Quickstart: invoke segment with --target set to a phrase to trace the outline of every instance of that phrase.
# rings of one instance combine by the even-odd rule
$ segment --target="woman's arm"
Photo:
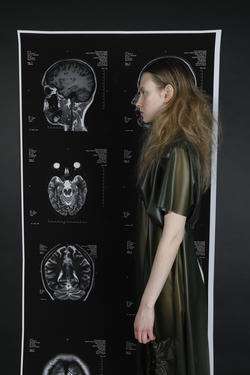
[[[164,216],[164,226],[161,238],[159,242],[152,267],[149,279],[141,300],[141,303],[146,305],[150,307],[153,307],[161,291],[171,269],[178,251],[180,245],[183,239],[186,219],[186,216],[181,215],[171,212]]]
[[[138,311],[134,324],[135,334],[136,339],[140,342],[145,343],[154,338],[153,332],[154,308],[155,303],[161,291],[171,269],[177,254],[180,245],[183,239],[185,227],[186,216],[181,215],[174,212],[170,212],[164,216],[164,225],[161,238],[158,245],[151,270],[150,276],[141,299],[140,305]],[[146,337],[148,333],[149,339]]]

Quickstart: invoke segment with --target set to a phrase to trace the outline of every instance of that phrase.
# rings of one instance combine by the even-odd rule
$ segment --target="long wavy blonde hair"
[[[180,138],[184,138],[191,142],[198,149],[201,171],[201,188],[204,193],[209,188],[211,172],[211,154],[214,141],[213,132],[213,123],[215,120],[212,113],[209,95],[208,96],[196,87],[195,77],[191,68],[184,60],[177,57],[167,56],[156,61],[145,67],[141,73],[147,72],[152,74],[152,79],[160,90],[170,83],[175,91],[170,101],[164,104],[157,112],[148,131],[143,143],[136,167],[137,171],[137,185],[139,183],[153,159],[162,155],[167,145]]]

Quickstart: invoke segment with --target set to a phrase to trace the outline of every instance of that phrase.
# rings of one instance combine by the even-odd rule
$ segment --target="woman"
[[[210,375],[207,329],[207,300],[203,274],[195,252],[193,234],[193,230],[198,219],[201,194],[209,188],[212,141],[212,130],[213,118],[208,100],[196,86],[195,76],[189,64],[183,59],[173,56],[166,56],[154,60],[145,66],[139,77],[139,97],[136,104],[144,121],[148,126],[138,162],[138,186],[136,274],[137,282],[137,312],[134,322],[134,334],[137,341],[137,375]]]

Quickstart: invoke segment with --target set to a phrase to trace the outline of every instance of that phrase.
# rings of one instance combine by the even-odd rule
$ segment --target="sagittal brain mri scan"
[[[59,354],[54,358],[47,363],[43,371],[43,375],[91,375],[91,374],[87,365],[83,363],[84,362],[74,355],[66,354]]]
[[[78,59],[66,59],[58,61],[53,64],[46,70],[42,79],[42,84],[45,98],[44,99],[43,111],[47,120],[51,125],[55,125],[61,127],[66,131],[87,131],[87,127],[85,125],[84,118],[87,110],[93,101],[97,86],[97,82],[95,73],[92,67],[87,63]]]
[[[72,301],[80,300],[85,301],[87,298],[92,288],[94,279],[94,262],[88,253],[81,246],[74,244],[76,245],[58,245],[52,248],[44,257],[41,264],[41,276],[44,287],[52,300],[74,300]]]
[[[54,172],[62,175],[59,176],[57,175],[53,175],[49,182],[48,187],[48,192],[49,200],[52,206],[56,212],[63,216],[73,216],[77,214],[83,206],[85,204],[87,192],[87,184],[85,180],[81,175],[77,174],[78,171],[81,167],[81,163],[77,161],[73,162],[73,164],[70,168],[62,166],[59,162],[55,161],[52,167]]]

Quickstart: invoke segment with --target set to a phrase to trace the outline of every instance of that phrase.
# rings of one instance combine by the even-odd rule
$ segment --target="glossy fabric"
[[[156,339],[146,344],[137,342],[137,375],[209,375],[209,359],[207,329],[207,306],[206,291],[196,255],[194,245],[193,230],[198,219],[200,207],[200,180],[198,164],[198,154],[194,146],[186,140],[179,139],[167,147],[161,158],[155,159],[148,170],[138,191],[137,222],[136,221],[137,245],[135,256],[136,267],[137,309],[149,277],[156,250],[161,237],[165,214],[171,211],[187,216],[184,237],[168,277],[158,298],[155,305],[155,315],[154,332]]]

